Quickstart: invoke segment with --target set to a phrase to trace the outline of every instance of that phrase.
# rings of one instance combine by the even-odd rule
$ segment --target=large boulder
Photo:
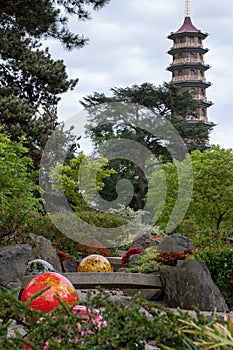
[[[182,253],[187,249],[193,249],[194,247],[192,241],[188,238],[177,233],[165,237],[162,242],[160,242],[158,247],[158,251],[174,251]]]
[[[160,274],[165,296],[164,300],[168,306],[173,308],[178,307],[189,310],[193,309],[193,305],[202,311],[214,311],[214,309],[220,312],[228,310],[227,306],[222,295],[216,285],[214,284],[209,271],[205,263],[194,260],[179,260],[176,267],[165,265],[161,267]]]
[[[31,253],[32,249],[30,245],[26,244],[18,244],[16,245],[11,245],[3,247],[0,247],[0,283],[7,288],[12,289],[16,288],[21,287],[23,278],[26,271],[27,265],[30,258]]]
[[[66,259],[60,264],[62,264],[62,268],[65,273],[68,272],[77,272],[78,264],[78,262],[76,260],[72,259]]]
[[[157,246],[157,243],[155,239],[153,239],[149,233],[142,233],[137,236],[136,237],[133,242],[131,247],[138,247],[144,250],[149,247],[153,246]]]
[[[54,248],[49,240],[42,236],[31,235],[34,241],[34,245],[31,253],[31,257],[30,260],[39,259],[45,260],[46,261],[51,264],[56,271],[61,272],[62,272],[62,269],[60,260],[56,252],[55,248]]]

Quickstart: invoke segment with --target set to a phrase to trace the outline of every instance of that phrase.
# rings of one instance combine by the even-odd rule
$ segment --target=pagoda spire
[[[185,17],[190,17],[190,11],[189,0],[186,0],[185,7]]]

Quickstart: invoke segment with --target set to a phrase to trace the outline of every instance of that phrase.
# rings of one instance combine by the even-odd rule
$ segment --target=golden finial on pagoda
[[[190,16],[189,5],[189,0],[186,0],[185,13],[185,17],[189,17]]]

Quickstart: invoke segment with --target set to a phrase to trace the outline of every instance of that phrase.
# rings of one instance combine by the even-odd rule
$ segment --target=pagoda
[[[168,52],[174,59],[167,69],[172,73],[172,78],[171,83],[180,87],[184,90],[187,90],[193,93],[193,97],[198,103],[197,111],[194,113],[189,112],[186,118],[191,125],[201,121],[209,125],[207,114],[207,108],[212,105],[212,101],[207,101],[206,94],[206,89],[212,84],[206,81],[205,72],[211,67],[204,63],[204,54],[209,51],[207,48],[203,48],[203,41],[208,35],[195,27],[192,23],[189,11],[189,1],[186,0],[185,18],[183,24],[176,32],[172,32],[167,38],[173,40],[173,45]]]

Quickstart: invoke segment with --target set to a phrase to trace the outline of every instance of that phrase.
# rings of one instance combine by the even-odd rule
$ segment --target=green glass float
[[[112,272],[112,268],[110,262],[104,256],[96,254],[92,254],[82,259],[78,266],[78,272]]]

